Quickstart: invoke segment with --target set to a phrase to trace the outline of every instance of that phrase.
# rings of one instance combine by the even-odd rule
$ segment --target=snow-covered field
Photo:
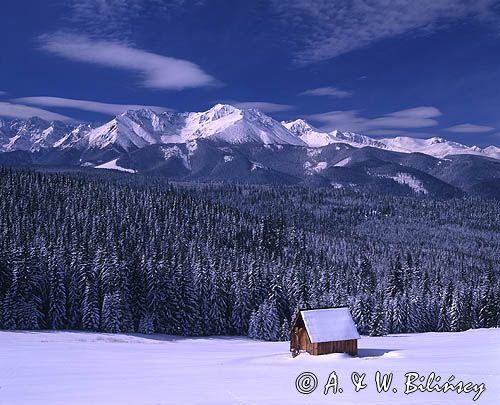
[[[404,394],[405,373],[414,371],[426,376],[433,372],[442,377],[441,384],[454,374],[454,383],[461,381],[485,385],[486,389],[475,403],[482,404],[498,404],[500,399],[500,328],[453,333],[430,333],[373,338],[363,337],[359,342],[359,357],[354,358],[341,354],[314,356],[303,354],[293,360],[288,351],[288,343],[273,343],[254,341],[244,338],[179,338],[168,336],[140,336],[71,332],[0,332],[0,404],[10,405],[23,404],[230,404],[369,404],[380,403],[409,404],[474,403],[472,399],[475,393],[435,392]],[[297,393],[295,382],[299,374],[306,371],[315,373],[318,380],[318,388],[309,395]],[[377,393],[374,381],[375,372],[394,373],[394,380],[389,392]],[[336,372],[342,393],[324,395],[323,390],[331,371]],[[351,378],[353,372],[366,373],[366,388],[355,394]]]

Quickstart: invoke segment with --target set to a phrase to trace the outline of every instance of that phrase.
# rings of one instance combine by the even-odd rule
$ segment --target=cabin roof
[[[315,309],[299,311],[303,320],[310,339],[311,343],[318,343],[332,341],[351,340],[360,338],[348,307],[341,307],[339,308]]]

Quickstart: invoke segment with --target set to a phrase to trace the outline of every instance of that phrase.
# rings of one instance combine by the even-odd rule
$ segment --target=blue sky
[[[352,130],[376,137],[406,135],[418,137],[440,136],[469,144],[500,144],[500,6],[497,1],[433,0],[318,0],[219,1],[197,0],[63,0],[53,1],[21,0],[3,4],[0,19],[1,50],[0,57],[0,115],[12,117],[40,116],[49,119],[104,121],[123,110],[146,105],[158,110],[201,111],[220,101],[259,109],[278,119],[304,118],[323,130]]]

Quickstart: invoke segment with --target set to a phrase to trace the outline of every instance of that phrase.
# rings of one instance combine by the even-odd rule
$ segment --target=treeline
[[[428,199],[388,197],[334,190],[260,186],[206,185],[175,186],[150,182],[134,176],[113,176],[106,178],[5,169],[0,170],[0,329],[74,329],[114,332],[166,333],[180,335],[244,335],[271,340],[288,338],[290,320],[299,308],[349,304],[360,332],[375,335],[400,332],[455,331],[500,325],[500,285],[498,274],[500,259],[500,206],[496,201],[462,199],[437,201]]]

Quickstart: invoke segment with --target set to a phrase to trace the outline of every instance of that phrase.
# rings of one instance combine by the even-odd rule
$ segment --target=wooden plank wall
[[[357,355],[357,340],[353,339],[354,340],[335,341],[318,343],[310,343],[308,338],[308,343],[306,349],[310,354],[315,355],[325,354],[332,353],[348,353],[352,355]]]

